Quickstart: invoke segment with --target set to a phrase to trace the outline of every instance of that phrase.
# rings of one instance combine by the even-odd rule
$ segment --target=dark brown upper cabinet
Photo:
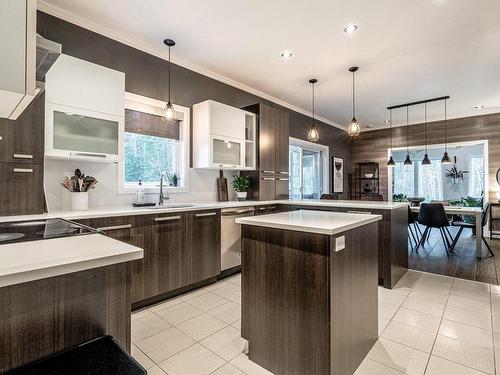
[[[289,161],[289,114],[279,109],[263,104],[255,104],[244,109],[256,113],[258,117],[258,167],[257,171],[246,171],[241,173],[249,176],[251,184],[248,194],[250,199],[264,200],[283,199],[288,199]]]

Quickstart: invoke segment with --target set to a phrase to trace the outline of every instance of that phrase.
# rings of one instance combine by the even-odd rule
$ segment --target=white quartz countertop
[[[0,287],[81,271],[139,259],[143,258],[143,250],[120,241],[115,240],[101,234],[89,234],[86,235],[31,241],[0,245]]]
[[[278,229],[298,231],[321,234],[332,235],[378,221],[382,219],[382,215],[340,213],[334,212],[307,210],[301,210],[297,211],[287,212],[251,217],[237,218],[236,223],[243,224]]]
[[[235,208],[239,207],[265,205],[280,204],[298,205],[324,207],[336,207],[351,208],[357,210],[391,210],[407,206],[407,203],[374,201],[336,200],[274,200],[270,201],[242,201],[220,202],[196,203],[187,203],[188,207],[175,207],[184,203],[178,203],[168,204],[163,208],[159,209],[149,208],[136,208],[129,206],[113,207],[109,207],[90,209],[86,211],[52,211],[49,213],[34,215],[0,216],[0,222],[6,222],[28,220],[34,220],[54,218],[60,218],[72,220],[91,218],[120,216],[154,214],[169,212],[180,212],[213,209]]]

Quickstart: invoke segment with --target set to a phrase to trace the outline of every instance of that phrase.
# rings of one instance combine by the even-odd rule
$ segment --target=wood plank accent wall
[[[496,173],[500,166],[500,113],[487,115],[468,117],[448,120],[447,125],[448,142],[452,143],[485,140],[489,140],[489,168],[488,172],[489,184],[489,198],[494,200],[496,192],[500,190],[496,180]],[[386,201],[388,197],[388,170],[386,166],[388,149],[390,144],[390,129],[382,129],[382,130],[362,132],[358,137],[352,140],[351,151],[352,170],[356,162],[371,161],[379,162],[380,167],[380,192]],[[444,121],[428,123],[428,138],[429,144],[444,144]],[[409,126],[409,146],[420,146],[424,144],[424,128],[423,123]],[[406,127],[393,127],[393,148],[406,147]]]

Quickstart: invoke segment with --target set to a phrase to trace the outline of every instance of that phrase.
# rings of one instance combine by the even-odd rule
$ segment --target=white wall
[[[135,194],[118,194],[118,165],[99,163],[47,159],[45,163],[45,169],[44,178],[46,195],[49,211],[70,210],[70,202],[69,193],[59,184],[65,176],[72,176],[76,167],[87,175],[92,175],[99,181],[95,189],[89,193],[89,208],[131,206],[135,199]],[[200,170],[190,169],[190,177],[189,181],[190,189],[189,193],[180,193],[170,194],[170,202],[212,202],[217,201],[217,195],[216,180],[219,175],[219,171],[211,170]],[[228,182],[229,200],[236,200],[236,195],[231,185],[232,175],[238,173],[234,171],[223,171]],[[146,202],[158,202],[158,193],[146,194]]]

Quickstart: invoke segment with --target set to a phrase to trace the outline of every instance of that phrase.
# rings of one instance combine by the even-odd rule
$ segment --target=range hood
[[[61,44],[52,41],[45,38],[38,34],[36,36],[36,75],[37,87],[42,86],[43,89],[43,83],[41,83],[45,81],[45,75],[60,55],[62,48]]]

